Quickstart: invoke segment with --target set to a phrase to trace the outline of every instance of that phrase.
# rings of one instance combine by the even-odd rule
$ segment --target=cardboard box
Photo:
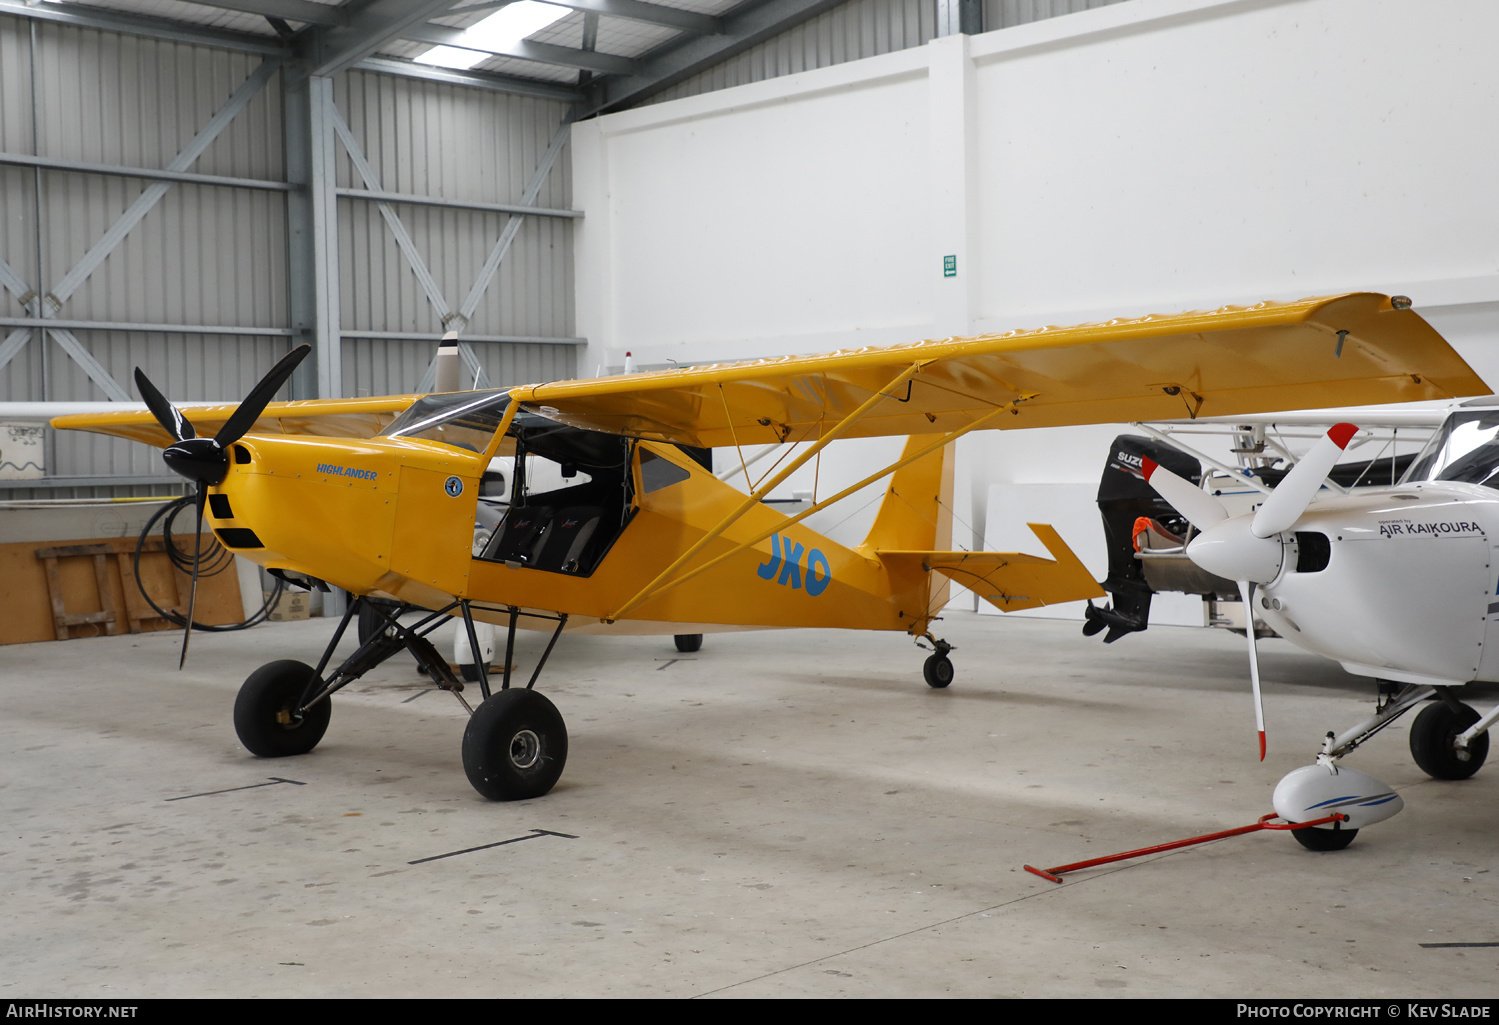
[[[310,614],[310,593],[305,591],[295,591],[288,588],[283,590],[281,595],[275,606],[271,610],[267,620],[275,622],[308,619]],[[265,592],[264,598],[268,601],[272,592]]]

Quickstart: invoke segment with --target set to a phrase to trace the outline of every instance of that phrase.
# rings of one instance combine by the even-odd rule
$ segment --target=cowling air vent
[[[1308,531],[1298,531],[1295,535],[1298,547],[1296,573],[1313,573],[1323,571],[1330,563],[1331,541],[1325,533]]]

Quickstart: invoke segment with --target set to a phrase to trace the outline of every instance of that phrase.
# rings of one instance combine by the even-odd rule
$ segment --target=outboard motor
[[[1129,632],[1146,630],[1153,591],[1145,577],[1142,563],[1135,558],[1137,525],[1143,518],[1155,532],[1184,537],[1190,528],[1186,520],[1145,481],[1140,473],[1144,456],[1195,484],[1202,480],[1199,461],[1168,445],[1137,436],[1121,435],[1113,441],[1097,495],[1109,558],[1108,573],[1101,586],[1112,595],[1112,604],[1099,609],[1089,602],[1083,633],[1089,637],[1107,629],[1105,643],[1111,643]]]

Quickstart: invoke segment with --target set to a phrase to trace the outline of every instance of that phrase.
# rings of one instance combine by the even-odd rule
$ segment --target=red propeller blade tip
[[[1266,735],[1264,731],[1259,731],[1260,761],[1264,761],[1266,753]]]
[[[1141,471],[1144,478],[1148,482],[1158,465],[1156,462],[1147,457],[1142,457],[1142,466]]]
[[[1349,423],[1339,423],[1330,428],[1326,435],[1341,449],[1346,449],[1347,444],[1358,431],[1358,427]]]

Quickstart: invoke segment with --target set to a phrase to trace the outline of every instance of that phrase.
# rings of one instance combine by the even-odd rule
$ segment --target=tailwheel
[[[262,666],[250,675],[240,689],[235,703],[233,720],[236,732],[243,746],[253,754],[263,757],[280,757],[307,753],[317,745],[326,731],[331,715],[331,702],[325,698],[303,712],[297,712],[309,682],[314,679],[314,669],[298,660],[279,660]],[[323,681],[317,680],[319,690]]]
[[[1461,702],[1435,701],[1422,710],[1412,724],[1409,737],[1411,753],[1417,765],[1429,775],[1437,779],[1456,780],[1467,779],[1476,773],[1485,761],[1489,746],[1489,738],[1486,732],[1472,739],[1465,750],[1459,751],[1454,744],[1455,738],[1478,721],[1479,715],[1476,710]]]
[[[952,681],[954,677],[954,668],[949,658],[944,653],[937,653],[928,657],[924,664],[923,671],[924,679],[930,687],[939,689],[947,687]]]
[[[1358,833],[1357,829],[1338,828],[1326,829],[1316,826],[1292,831],[1292,835],[1304,849],[1316,852],[1326,852],[1342,850],[1350,844]]]
[[[703,641],[703,634],[683,634],[674,636],[675,649],[682,653],[694,653],[701,649]]]
[[[470,719],[462,743],[462,759],[469,781],[481,795],[492,800],[520,800],[539,797],[550,791],[562,774],[567,755],[568,740],[564,720],[551,701],[538,692],[519,688],[502,690],[485,699]]]

